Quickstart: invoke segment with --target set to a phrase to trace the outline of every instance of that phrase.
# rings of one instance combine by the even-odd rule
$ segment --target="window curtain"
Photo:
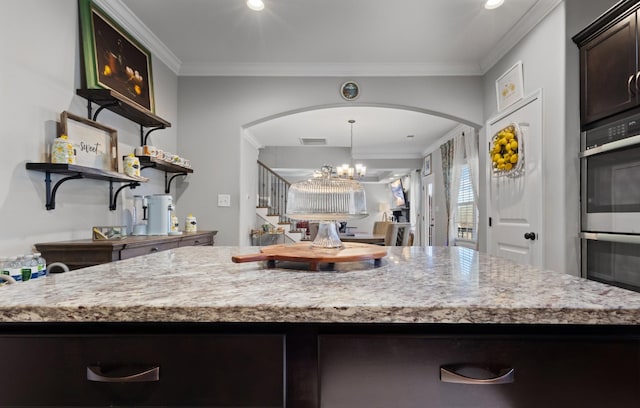
[[[462,168],[465,164],[465,154],[464,149],[465,145],[464,138],[465,138],[464,133],[460,133],[453,138],[453,154],[450,187],[450,197],[449,202],[450,208],[449,212],[448,233],[448,241],[450,245],[455,245],[458,234],[456,220],[457,212],[458,198],[460,187],[460,180]]]
[[[464,145],[466,156],[466,161],[469,166],[474,200],[477,206],[479,202],[479,140],[477,130],[470,128],[463,132],[464,138]],[[475,249],[478,249],[478,239],[476,239]]]
[[[441,155],[444,190],[445,201],[447,214],[447,236],[446,245],[449,245],[449,232],[452,211],[451,208],[451,202],[456,200],[451,200],[451,188],[454,152],[454,144],[453,140],[449,140],[440,146]]]

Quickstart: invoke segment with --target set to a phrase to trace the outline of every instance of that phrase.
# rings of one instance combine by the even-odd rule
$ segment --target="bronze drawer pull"
[[[140,372],[129,375],[112,377],[105,375],[102,371],[101,367],[97,366],[88,366],[86,372],[88,381],[115,383],[136,382],[152,382],[159,381],[159,366],[154,367]]]
[[[466,367],[471,368],[482,368],[471,365],[458,365],[454,366],[440,366],[440,378],[441,382],[478,385],[489,385],[513,383],[514,381],[515,368],[511,368],[500,370],[500,374],[496,374],[493,370],[489,370],[485,368],[481,369],[492,372],[496,377],[484,379],[469,377],[456,372]]]
[[[150,252],[158,252],[159,248],[157,247],[152,247],[151,249],[150,247]]]

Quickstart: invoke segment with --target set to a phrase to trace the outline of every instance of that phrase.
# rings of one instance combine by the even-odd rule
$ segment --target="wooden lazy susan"
[[[261,248],[260,253],[243,255],[232,256],[232,262],[239,263],[261,261],[267,261],[267,267],[271,268],[275,267],[275,261],[284,261],[303,262],[309,264],[309,270],[318,271],[320,262],[321,263],[355,262],[361,261],[374,260],[374,265],[379,266],[383,257],[387,255],[387,247],[369,244],[353,243],[343,243],[343,248],[324,248],[312,247],[310,243],[297,243],[288,245],[274,245]]]

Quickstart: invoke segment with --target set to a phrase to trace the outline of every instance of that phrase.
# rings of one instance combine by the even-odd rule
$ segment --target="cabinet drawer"
[[[203,235],[192,237],[186,237],[181,240],[179,245],[180,247],[189,246],[209,246],[213,245],[213,235],[209,234],[207,235]]]
[[[284,407],[284,350],[282,335],[152,335],[28,336],[11,336],[0,336],[0,349],[12,351],[3,353],[0,374],[3,379],[3,389],[0,393],[0,407],[42,406],[105,406],[124,405],[143,406]],[[88,380],[88,367],[93,373],[107,377],[123,377],[155,369],[147,382],[108,382]]]
[[[154,243],[155,244],[133,247],[126,247],[120,251],[120,258],[121,260],[143,255],[146,255],[162,251],[171,249],[178,248],[179,244],[179,240],[171,240],[173,241]]]
[[[344,336],[322,336],[319,341],[320,385],[321,407],[411,408],[424,407],[489,408],[556,408],[576,407],[587,408],[600,408],[605,406],[626,407],[640,407],[640,349],[637,341],[592,340],[579,338],[485,338],[384,336],[380,337]],[[442,382],[456,373],[485,381],[473,381],[480,384]],[[486,384],[501,374],[506,382],[501,384]],[[454,373],[448,376],[441,368]],[[494,374],[489,374],[486,368],[490,368]]]

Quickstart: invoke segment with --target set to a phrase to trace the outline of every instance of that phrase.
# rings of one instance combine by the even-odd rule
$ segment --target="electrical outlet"
[[[230,207],[230,195],[228,194],[218,194],[218,207]]]

